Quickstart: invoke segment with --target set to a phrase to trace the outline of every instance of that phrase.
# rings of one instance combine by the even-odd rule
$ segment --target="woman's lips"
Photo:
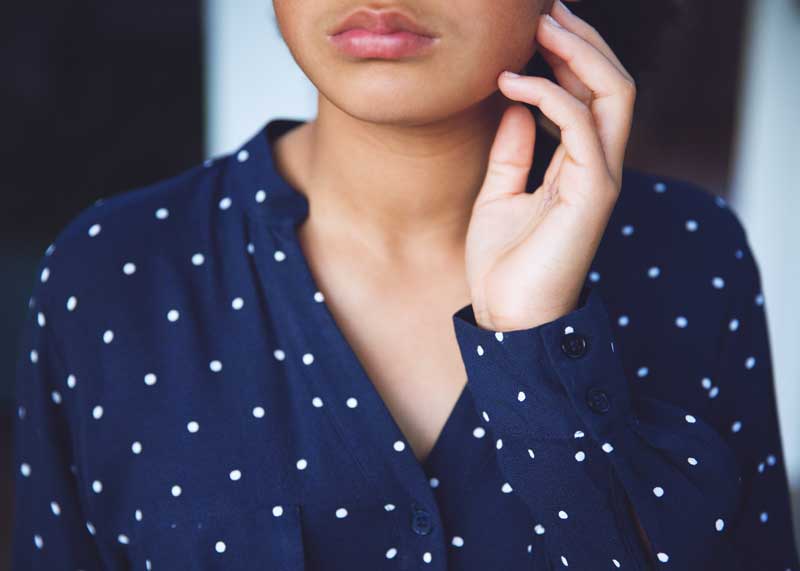
[[[400,30],[387,33],[378,33],[362,28],[353,28],[340,33],[329,36],[330,40],[336,48],[348,55],[358,58],[368,58],[395,59],[417,55],[430,49],[436,42],[437,38],[425,36],[404,30]]]

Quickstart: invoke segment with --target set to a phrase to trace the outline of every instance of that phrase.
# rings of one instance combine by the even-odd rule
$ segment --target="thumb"
[[[482,187],[476,199],[476,203],[492,200],[517,194],[524,192],[533,161],[536,132],[535,120],[526,106],[515,102],[507,108],[501,118],[489,155],[487,170]]]

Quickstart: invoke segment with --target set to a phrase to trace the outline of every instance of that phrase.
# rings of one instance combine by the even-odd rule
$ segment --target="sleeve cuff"
[[[536,435],[548,438],[571,438],[575,431],[575,415],[596,440],[605,441],[628,421],[631,409],[631,395],[620,359],[614,350],[610,321],[599,290],[586,283],[580,294],[577,307],[572,311],[554,320],[526,329],[507,332],[497,332],[479,327],[476,323],[471,305],[466,305],[453,314],[455,332],[477,407],[495,426],[500,425],[507,432],[516,433],[536,431]]]

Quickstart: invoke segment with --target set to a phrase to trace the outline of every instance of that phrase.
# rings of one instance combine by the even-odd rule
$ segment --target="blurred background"
[[[3,114],[0,227],[0,414],[0,571],[8,564],[13,500],[12,427],[15,364],[21,350],[19,339],[38,259],[63,226],[93,201],[171,176],[208,158],[234,150],[272,117],[311,119],[316,115],[316,90],[294,62],[281,38],[269,0],[138,0],[78,0],[67,3],[5,3],[0,20],[3,40],[0,61],[7,75],[0,89],[0,108]],[[796,0],[673,0],[679,10],[650,54],[648,67],[637,79],[638,95],[626,166],[691,181],[724,198],[742,219],[760,268],[768,320],[783,441],[794,502],[795,527],[800,535],[800,375],[800,297],[800,168],[800,3]],[[615,51],[642,37],[661,22],[646,21],[642,2],[637,12],[594,1],[613,13],[614,41],[598,26]],[[591,23],[589,2],[569,5]]]

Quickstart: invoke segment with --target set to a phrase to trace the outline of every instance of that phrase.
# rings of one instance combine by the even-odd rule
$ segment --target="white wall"
[[[271,0],[205,0],[205,60],[206,124],[207,132],[206,157],[234,150],[251,136],[268,120],[274,117],[309,119],[316,115],[316,92],[314,87],[295,63],[281,37],[276,23]]]
[[[775,373],[779,413],[790,481],[795,491],[797,505],[800,488],[800,296],[800,151],[800,2],[793,0],[753,0],[749,17],[748,46],[740,101],[739,120],[731,203],[742,219],[761,270]],[[800,536],[800,508],[795,519]]]

